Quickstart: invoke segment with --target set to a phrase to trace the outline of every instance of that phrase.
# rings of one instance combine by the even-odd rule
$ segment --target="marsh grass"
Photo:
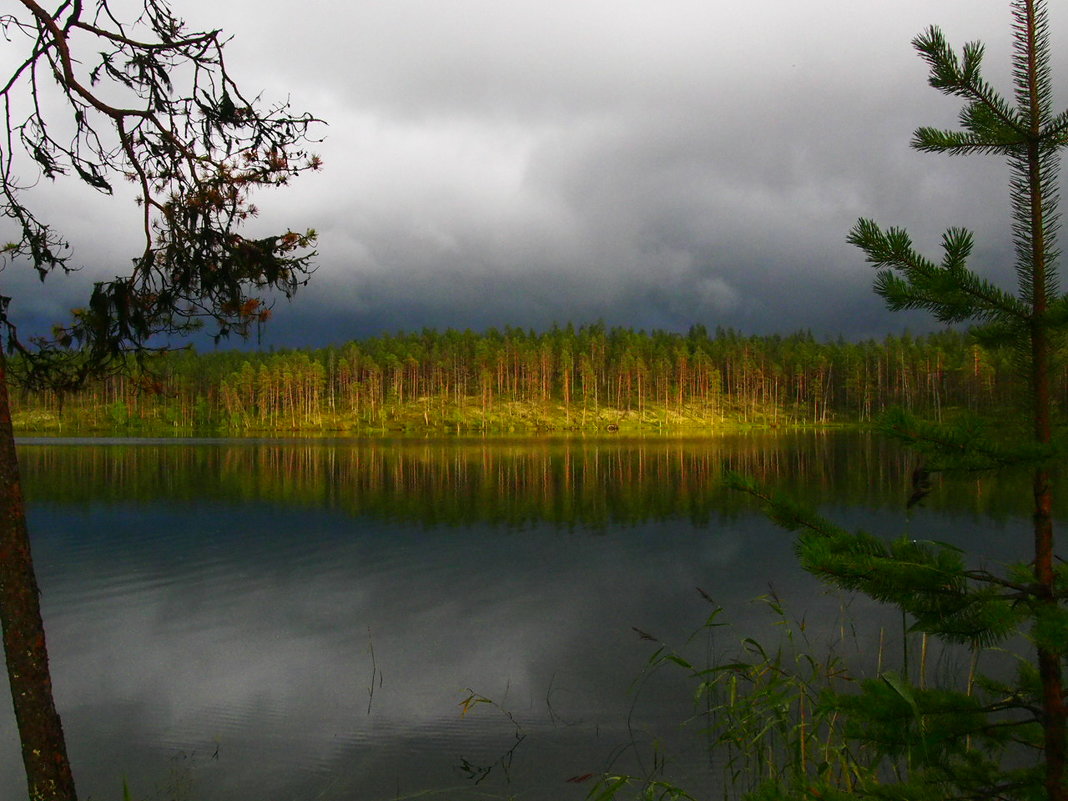
[[[635,686],[638,693],[663,671],[681,672],[692,687],[693,707],[680,723],[701,738],[720,798],[753,801],[793,798],[828,799],[880,793],[886,782],[929,766],[948,738],[960,740],[954,747],[966,755],[979,753],[969,733],[954,729],[954,713],[936,708],[943,687],[971,693],[997,687],[977,672],[981,649],[946,647],[923,635],[909,633],[906,620],[873,619],[878,632],[859,630],[848,601],[839,601],[837,620],[821,620],[818,625],[792,617],[774,589],[754,600],[766,615],[770,634],[762,638],[738,634],[722,608],[705,592],[698,590],[713,609],[700,627],[681,647],[673,646],[637,629],[639,636],[656,644]],[[694,798],[684,781],[673,780],[666,756],[654,753],[650,769],[640,776],[605,771],[590,790],[587,801],[635,799],[642,801],[686,801]],[[876,695],[899,714],[886,732],[864,730],[865,716],[856,709]]]

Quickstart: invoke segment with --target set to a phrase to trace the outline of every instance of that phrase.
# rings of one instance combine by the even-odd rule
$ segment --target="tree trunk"
[[[1033,406],[1034,436],[1039,443],[1049,445],[1052,440],[1050,386],[1050,344],[1044,318],[1048,308],[1046,289],[1047,274],[1046,231],[1043,160],[1039,145],[1042,129],[1042,116],[1039,104],[1038,25],[1036,3],[1028,1],[1026,5],[1027,79],[1030,102],[1031,139],[1027,151],[1032,301],[1031,342],[1031,387]],[[1063,649],[1052,649],[1040,643],[1037,649],[1037,658],[1042,689],[1042,718],[1046,775],[1045,784],[1049,801],[1064,801],[1068,796],[1064,784],[1066,753],[1066,716],[1062,669]],[[1055,594],[1054,539],[1052,520],[1052,495],[1048,470],[1041,468],[1034,474],[1034,573],[1041,592],[1040,601],[1052,607],[1058,604]]]
[[[1066,756],[1066,713],[1062,667],[1064,648],[1052,649],[1040,643],[1036,651],[1042,690],[1042,718],[1046,774],[1045,784],[1049,801],[1064,801],[1068,796],[1064,783]],[[1055,608],[1059,603],[1055,595],[1054,542],[1051,479],[1049,471],[1043,466],[1035,471],[1033,481],[1034,574],[1041,594],[1039,601]],[[1034,404],[1035,438],[1047,446],[1052,441],[1051,410],[1049,383],[1049,349],[1046,331],[1037,323],[1032,331],[1032,373],[1031,380]],[[1041,301],[1040,310],[1045,308],[1044,297],[1038,292]]]
[[[1036,651],[1042,688],[1042,721],[1044,733],[1047,796],[1050,801],[1062,801],[1068,797],[1064,784],[1066,757],[1066,712],[1062,669],[1063,649],[1051,649],[1040,643]],[[1033,520],[1035,558],[1034,563],[1035,578],[1041,593],[1040,602],[1054,607],[1059,603],[1055,595],[1054,544],[1051,480],[1049,471],[1044,467],[1035,471],[1033,482],[1034,509]],[[1040,443],[1049,444],[1052,440],[1048,342],[1045,330],[1036,324],[1032,336],[1032,390],[1034,397],[1035,436]]]
[[[0,613],[7,670],[27,778],[29,797],[32,801],[75,801],[76,795],[60,720],[54,704],[37,583],[33,568],[11,420],[5,361],[0,352]]]

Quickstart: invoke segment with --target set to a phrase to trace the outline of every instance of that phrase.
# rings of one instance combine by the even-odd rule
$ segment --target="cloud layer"
[[[921,317],[890,316],[870,291],[871,274],[844,236],[859,215],[909,227],[920,245],[935,254],[942,229],[960,224],[980,231],[974,267],[1001,280],[1012,276],[1004,166],[982,159],[953,161],[910,152],[907,139],[919,124],[954,125],[958,105],[925,86],[925,67],[908,42],[930,24],[940,24],[957,46],[974,39],[986,40],[991,82],[1007,86],[1009,19],[1007,3],[976,4],[959,0],[849,3],[766,0],[745,7],[681,0],[543,2],[474,0],[308,4],[300,15],[243,1],[223,5],[188,2],[189,23],[233,30],[229,62],[249,87],[308,109],[330,122],[321,149],[327,170],[262,199],[263,224],[320,230],[320,269],[305,293],[279,312],[266,343],[319,344],[401,328],[605,323],[682,330],[697,322],[765,333],[811,328],[821,335],[869,336],[930,325]],[[36,317],[72,301],[73,294],[59,288],[22,308]],[[83,251],[90,266],[117,260],[91,238]],[[117,232],[133,213],[92,204]],[[77,217],[67,194],[47,198],[59,214]]]

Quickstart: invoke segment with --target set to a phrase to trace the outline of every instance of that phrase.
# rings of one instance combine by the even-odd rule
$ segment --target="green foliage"
[[[775,593],[756,599],[768,612],[778,634],[770,643],[741,635],[733,649],[721,644],[733,631],[722,608],[715,607],[705,623],[681,650],[660,642],[647,662],[647,671],[680,671],[693,682],[694,710],[688,725],[698,725],[722,773],[723,797],[757,801],[796,801],[816,799],[940,799],[953,798],[1031,799],[1043,797],[1041,767],[1029,763],[1028,751],[1041,747],[1042,729],[1032,713],[1042,686],[1032,664],[1020,659],[1020,674],[1010,681],[982,674],[974,668],[984,650],[980,645],[948,646],[942,657],[969,656],[973,666],[968,676],[950,670],[929,685],[927,657],[910,674],[883,667],[892,654],[884,654],[881,635],[878,654],[866,652],[846,612],[836,625],[812,629],[802,620],[793,620]],[[638,777],[605,773],[587,798],[654,799],[665,788],[677,793],[666,798],[689,798],[670,776]],[[717,658],[710,663],[690,650],[715,637]]]
[[[645,332],[596,325],[535,332],[520,329],[398,333],[311,351],[175,353],[151,360],[141,369],[131,362],[129,375],[98,379],[77,392],[32,391],[19,393],[15,423],[23,430],[109,428],[108,405],[121,399],[130,411],[130,429],[156,433],[161,428],[195,428],[234,432],[291,430],[456,432],[460,431],[645,430],[746,427],[777,428],[816,424],[868,422],[893,406],[961,426],[978,412],[996,412],[1013,404],[1024,387],[1007,355],[986,351],[962,332],[946,331],[921,337],[889,336],[878,342],[815,341],[809,333],[744,338],[733,331]],[[1054,383],[1055,392],[1068,392],[1068,373]],[[19,358],[12,365],[19,377],[25,372]]]
[[[984,572],[967,570],[960,549],[950,545],[902,538],[886,542],[863,531],[849,532],[781,494],[769,493],[754,481],[734,472],[724,477],[728,486],[755,496],[770,519],[796,534],[795,549],[804,568],[832,585],[846,590],[862,592],[875,600],[896,605],[913,617],[912,630],[933,634],[954,642],[991,646],[1015,634],[1026,612],[1018,605],[1019,596],[1004,593],[1004,584]]]
[[[966,691],[912,684],[909,676],[890,672],[860,682],[856,693],[827,695],[825,702],[844,716],[844,737],[861,744],[895,769],[867,773],[857,784],[857,794],[882,798],[1065,798],[1065,739],[1063,659],[1068,637],[1063,565],[1053,568],[1051,466],[1063,450],[1052,432],[1051,357],[1068,321],[1068,296],[1059,294],[1056,263],[1058,150],[1068,143],[1068,112],[1052,114],[1047,16],[1042,0],[1013,1],[1014,104],[1002,98],[981,75],[983,45],[971,42],[958,57],[939,29],[932,27],[912,42],[930,68],[930,85],[965,102],[959,116],[961,130],[917,129],[911,145],[924,152],[1001,155],[1009,164],[1017,281],[1016,293],[1006,292],[967,267],[974,243],[971,232],[953,227],[942,236],[943,257],[938,264],[917,253],[907,232],[860,219],[847,237],[877,270],[874,288],[892,310],[923,309],[944,323],[973,322],[978,345],[1011,349],[1014,364],[1028,384],[1026,414],[995,425],[967,413],[951,421],[926,421],[905,410],[888,411],[881,423],[883,431],[913,447],[925,460],[914,474],[910,507],[929,495],[932,472],[973,472],[1024,468],[1033,472],[1035,562],[1010,568],[1005,577],[971,566],[959,548],[904,538],[883,542],[864,532],[847,532],[809,510],[743,476],[729,475],[728,484],[755,497],[770,517],[796,534],[796,548],[803,567],[830,584],[900,608],[912,631],[975,649],[987,648],[1028,632],[1038,654],[1034,664],[1021,659],[1015,682],[979,677]],[[800,788],[794,781],[763,797],[794,797]]]
[[[878,426],[883,433],[905,443],[924,457],[926,468],[930,471],[959,473],[989,471],[1013,467],[1030,467],[1051,463],[1063,450],[1064,434],[1049,442],[1037,442],[1019,429],[1012,419],[995,421],[967,413],[958,416],[951,424],[941,424],[920,418],[904,409],[897,408],[890,410],[881,417]]]
[[[1056,651],[1062,650],[1068,642],[1068,610],[1062,605],[1040,604],[1033,604],[1031,610],[1034,620],[1034,624],[1030,632],[1036,644],[1041,647]]]
[[[793,621],[774,592],[756,600],[768,613],[779,635],[770,647],[750,635],[740,638],[735,646],[718,645],[733,632],[723,609],[702,592],[713,608],[701,629],[692,636],[686,646],[717,643],[716,659],[691,655],[687,646],[680,650],[661,642],[647,661],[646,674],[664,670],[681,671],[693,683],[694,717],[690,723],[699,727],[715,757],[722,777],[725,798],[740,796],[748,800],[821,797],[816,793],[850,792],[879,765],[851,745],[843,727],[843,720],[833,701],[838,689],[854,682],[851,665],[843,652],[851,645],[846,640],[811,642],[805,624]],[[691,798],[666,777],[627,777],[605,774],[587,798],[659,798],[652,793],[668,787],[678,794],[666,798]]]
[[[903,229],[891,228],[884,233],[873,221],[861,219],[846,240],[867,252],[867,260],[878,269],[874,291],[885,298],[891,310],[925,309],[931,312],[940,322],[955,323],[971,320],[1022,319],[1026,318],[1026,307],[1013,296],[966,269],[965,263],[972,250],[972,234],[962,229],[951,229],[944,234],[942,243],[945,254],[940,266],[917,254],[908,235]]]
[[[659,780],[640,780],[631,776],[610,774],[604,776],[587,796],[587,801],[608,801],[615,798],[626,790],[636,790],[637,795],[632,796],[638,801],[697,801],[697,799],[678,786]]]
[[[913,136],[912,147],[925,152],[955,154],[994,154],[1005,158],[1012,172],[1010,184],[1019,296],[1003,291],[965,266],[974,244],[971,232],[951,227],[943,236],[943,261],[937,265],[916,253],[906,232],[895,227],[884,231],[871,220],[860,219],[847,239],[862,249],[878,271],[874,288],[892,309],[925,309],[942,322],[980,321],[976,336],[987,346],[1008,345],[1027,357],[1034,329],[1063,330],[1068,297],[1060,295],[1057,282],[1056,247],[1059,151],[1068,141],[1068,110],[1054,117],[1051,110],[1048,25],[1044,2],[1014,2],[1013,68],[1016,106],[1003,99],[981,75],[982,44],[968,43],[958,59],[939,29],[933,27],[912,42],[930,68],[930,84],[943,93],[966,101],[959,115],[960,131],[920,127]]]
[[[108,407],[108,417],[110,422],[117,427],[124,427],[129,421],[129,412],[125,403],[121,400],[115,402]]]

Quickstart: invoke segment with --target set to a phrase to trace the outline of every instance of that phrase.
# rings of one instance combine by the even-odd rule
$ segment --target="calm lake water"
[[[651,769],[654,738],[667,743],[666,773],[711,796],[720,776],[694,732],[678,726],[693,710],[682,674],[660,673],[635,686],[654,645],[639,638],[633,627],[681,645],[711,612],[698,586],[724,607],[737,628],[716,633],[715,655],[726,656],[743,635],[774,636],[767,613],[750,600],[774,587],[798,616],[830,626],[843,604],[795,566],[789,536],[765,521],[744,498],[719,486],[723,469],[740,469],[806,499],[838,522],[878,533],[955,542],[998,562],[1022,556],[1029,541],[1026,478],[939,484],[924,506],[906,513],[912,458],[877,438],[854,434],[809,434],[690,440],[21,440],[20,453],[57,696],[82,799],[120,799],[124,779],[136,799],[231,801],[253,799],[339,799],[452,798],[582,799],[590,786],[567,779],[605,770],[641,772]],[[0,700],[0,798],[26,797],[7,690]],[[850,613],[866,623],[887,619],[857,600]],[[490,700],[461,715],[463,700],[473,693]],[[876,624],[858,630],[862,649],[878,635]]]

